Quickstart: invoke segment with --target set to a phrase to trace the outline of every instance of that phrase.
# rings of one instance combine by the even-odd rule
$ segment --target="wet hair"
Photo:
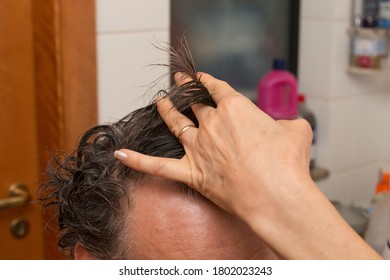
[[[127,216],[131,214],[133,187],[140,186],[149,176],[123,165],[113,157],[114,151],[124,148],[134,150],[147,155],[180,159],[185,153],[183,147],[171,132],[158,113],[155,102],[151,101],[149,105],[134,111],[117,122],[110,124],[98,125],[90,129],[81,137],[77,149],[69,155],[63,156],[54,156],[47,170],[48,180],[39,188],[38,196],[44,207],[54,207],[57,216],[59,235],[58,245],[65,258],[74,258],[74,251],[77,244],[82,246],[96,259],[127,259],[131,250],[125,241],[127,237],[132,235],[128,231]],[[191,109],[191,105],[200,103],[216,107],[209,93],[197,76],[192,57],[187,45],[184,40],[176,50],[169,46],[167,50],[171,55],[171,73],[180,71],[186,74],[192,80],[180,86],[174,85],[170,88],[156,93],[165,98],[169,98],[180,112],[188,117],[197,125],[197,121]]]

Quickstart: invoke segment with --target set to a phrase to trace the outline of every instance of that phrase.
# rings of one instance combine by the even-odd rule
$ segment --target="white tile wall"
[[[302,20],[300,26],[300,42],[299,65],[299,69],[298,73],[299,79],[299,88],[308,95],[322,97],[326,97],[330,94],[331,60],[325,60],[324,57],[331,58],[331,53],[330,42],[332,42],[332,26],[326,22],[319,21],[315,21],[308,19],[310,20]]]
[[[370,199],[377,181],[379,167],[386,162],[390,162],[390,111],[389,62],[386,60],[384,69],[381,73],[373,75],[351,75],[345,70],[348,66],[350,38],[346,32],[350,24],[351,6],[351,0],[332,0],[328,1],[314,0],[301,0],[301,29],[299,63],[299,80],[300,88],[308,97],[308,106],[315,111],[318,120],[318,143],[317,160],[319,164],[330,169],[331,175],[329,179],[319,182],[320,189],[330,198],[345,203],[366,199]]]
[[[381,157],[383,162],[383,165],[390,166],[390,59],[388,58],[383,65],[383,67],[387,70],[386,87],[386,91],[387,97],[386,95],[385,101],[383,105],[384,109],[383,122],[383,140]],[[390,40],[389,43],[390,45]]]
[[[381,152],[381,158],[383,161],[383,163],[390,166],[390,88],[389,86],[386,93],[386,97],[382,106],[384,108],[382,127],[383,130]],[[387,72],[389,73],[388,77],[390,77],[390,71]]]
[[[352,8],[352,1],[350,0],[333,0],[334,4],[334,9],[333,7],[334,14],[333,12],[334,18],[335,19],[340,19],[350,21],[350,19]],[[313,2],[317,2],[318,4],[318,1],[311,1]]]
[[[325,1],[307,0],[301,0],[301,8],[302,6],[301,13],[302,17],[306,18],[327,19],[342,19],[349,20],[351,12],[351,0],[329,0]]]
[[[98,33],[117,32],[140,31],[162,29],[166,30],[169,29],[170,23],[170,0],[141,0],[143,1],[135,0],[96,0],[97,18],[97,29]]]
[[[169,25],[170,21],[170,12],[169,0],[154,1],[150,0],[137,1],[133,0],[97,0],[97,34],[98,72],[98,102],[99,122],[103,123],[117,120],[132,111],[147,104],[158,89],[163,86],[152,89],[148,87],[152,82],[167,73],[168,69],[161,67],[150,67],[151,64],[169,64],[168,54],[156,49],[153,44],[166,43],[170,41]],[[169,83],[169,78],[165,77],[160,84]]]
[[[116,120],[126,115],[132,111],[147,104],[153,94],[153,89],[149,92],[149,87],[150,83],[167,73],[168,70],[164,67],[151,67],[147,65],[158,63],[163,63],[167,64],[169,61],[168,55],[152,46],[153,41],[158,40],[164,42],[169,42],[169,35],[168,31],[161,31],[163,32],[143,33],[116,34],[107,36],[103,35],[98,35],[98,57],[99,65],[98,69],[99,107],[99,116],[101,122],[112,121]],[[167,78],[162,80],[167,82]]]
[[[327,164],[331,170],[337,171],[350,169],[360,165],[367,164],[377,161],[380,156],[380,151],[382,140],[380,136],[381,130],[381,123],[383,94],[372,96],[366,96],[330,102],[330,113],[328,121],[330,126],[329,130],[333,134],[328,139],[327,149],[332,156]]]
[[[329,179],[319,182],[319,187],[329,198],[346,203],[363,200],[370,197],[376,184],[379,167],[383,164],[390,164],[390,78],[390,60],[385,61],[383,74],[375,75],[351,75],[347,73],[349,50],[349,38],[347,33],[351,12],[351,0],[302,0],[299,63],[299,89],[307,95],[308,106],[316,112],[318,126],[318,144],[317,157],[319,165],[329,168],[331,175]],[[150,43],[157,39],[164,42],[169,42],[170,0],[145,0],[141,1],[129,0],[97,0],[97,24],[99,103],[100,122],[115,120],[146,103],[154,91],[145,96],[146,88],[141,86],[149,83],[155,78],[167,72],[161,68],[154,71],[144,67],[157,62],[162,63],[170,62],[166,54],[153,48]]]

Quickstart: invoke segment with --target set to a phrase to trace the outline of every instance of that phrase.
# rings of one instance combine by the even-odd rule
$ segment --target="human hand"
[[[295,195],[297,191],[292,186],[292,182],[299,180],[310,180],[309,170],[310,146],[312,137],[310,125],[304,120],[286,121],[275,121],[261,111],[247,98],[237,92],[225,82],[217,79],[207,74],[199,74],[201,81],[209,91],[217,105],[217,109],[204,105],[193,105],[192,108],[199,122],[199,128],[190,127],[183,132],[183,128],[194,124],[191,120],[177,111],[168,98],[163,98],[157,101],[157,106],[160,114],[174,135],[181,138],[186,154],[181,160],[151,157],[127,150],[120,150],[128,156],[123,162],[130,167],[142,172],[176,181],[182,182],[195,189],[215,203],[226,210],[239,216],[245,220],[250,219],[251,213],[258,213],[259,207],[264,215],[277,209],[279,203],[275,203],[283,193],[291,197],[290,192]],[[178,73],[175,77],[177,83],[182,84],[191,79]]]
[[[146,156],[133,151],[123,149],[115,153],[116,158],[135,170],[175,181],[182,182],[193,188],[227,211],[236,215],[246,222],[256,234],[284,258],[305,259],[374,259],[379,257],[345,222],[311,179],[309,171],[310,151],[312,132],[309,124],[305,120],[283,121],[275,121],[256,107],[250,100],[237,92],[225,82],[218,80],[207,74],[199,74],[201,82],[206,86],[217,106],[216,108],[204,105],[193,105],[192,109],[199,123],[199,127],[195,128],[192,121],[177,111],[167,97],[157,101],[157,106],[160,114],[172,132],[183,144],[186,154],[180,160]],[[175,77],[177,84],[182,84],[190,79],[177,73]]]

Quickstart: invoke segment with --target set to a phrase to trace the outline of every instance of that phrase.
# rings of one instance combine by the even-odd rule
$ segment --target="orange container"
[[[384,193],[386,192],[390,192],[390,174],[388,173],[383,173],[382,178],[382,180],[377,184],[376,189],[376,194]]]

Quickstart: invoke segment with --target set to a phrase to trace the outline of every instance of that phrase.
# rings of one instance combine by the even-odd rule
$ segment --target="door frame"
[[[84,131],[97,123],[97,72],[96,53],[95,0],[34,0],[32,2],[33,16],[34,74],[38,129],[38,143],[40,166],[40,174],[44,174],[47,167],[50,151],[63,151],[68,152],[74,149],[78,139]],[[53,220],[54,213],[46,210],[43,214],[44,243],[45,259],[63,259],[57,248],[57,235],[56,224]]]

